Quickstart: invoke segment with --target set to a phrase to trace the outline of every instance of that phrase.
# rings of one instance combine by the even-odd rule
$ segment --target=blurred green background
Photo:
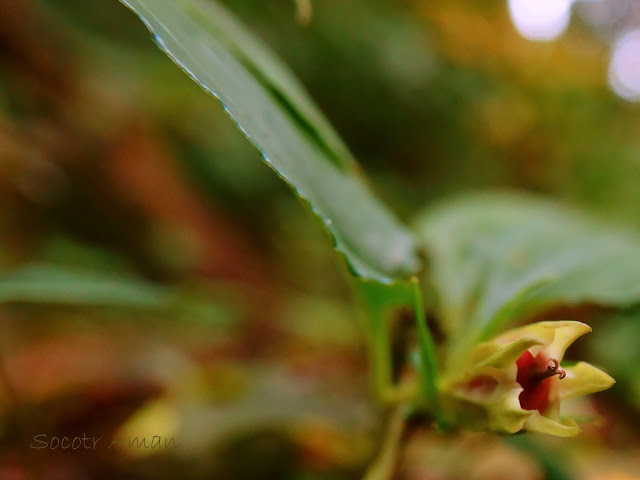
[[[363,337],[344,270],[325,232],[269,168],[218,105],[158,50],[141,22],[116,0],[4,0],[0,6],[0,266],[5,273],[26,265],[49,265],[113,276],[112,294],[89,301],[26,301],[2,305],[0,312],[0,479],[59,478],[359,479],[378,447],[383,416],[370,395]],[[503,1],[315,0],[310,22],[300,22],[292,0],[238,0],[223,2],[290,65],[360,161],[378,195],[407,223],[422,208],[454,192],[501,187],[524,189],[557,197],[616,224],[640,228],[640,109],[616,93],[611,64],[619,36],[640,23],[634,3],[610,0],[575,3],[568,30],[541,42],[514,26],[516,2]],[[613,390],[579,406],[585,413],[611,416],[574,441],[518,436],[507,440],[475,433],[447,439],[418,429],[404,453],[399,479],[628,479],[639,478],[640,328],[636,311],[596,311],[588,306],[570,313],[594,321],[594,334],[576,347],[586,358],[605,367],[619,382]],[[29,448],[35,435],[125,438],[133,431],[175,439],[178,447],[155,450],[121,448],[73,451]],[[90,291],[91,282],[82,276],[75,282]],[[633,60],[630,75],[640,76],[640,65]]]

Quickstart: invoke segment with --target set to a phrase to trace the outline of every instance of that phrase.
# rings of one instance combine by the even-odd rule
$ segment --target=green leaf
[[[248,31],[246,27],[235,18],[221,5],[214,1],[208,1],[201,9],[195,4],[185,3],[202,27],[216,33],[217,38],[233,53],[234,57],[256,76],[262,84],[274,93],[295,115],[313,135],[315,139],[325,148],[337,165],[346,168],[359,168],[347,147],[314,103],[310,96],[290,69],[268,48]]]
[[[356,275],[389,284],[395,277],[411,275],[419,266],[413,237],[373,195],[360,177],[348,152],[299,84],[282,64],[219,5],[195,0],[120,0],[138,15],[152,33],[159,47],[195,81],[208,92],[218,98],[226,111],[260,152],[264,160],[284,179],[321,219],[334,238],[335,248],[344,255],[351,270]]]
[[[420,216],[417,225],[418,236],[428,250],[431,263],[431,280],[438,292],[440,314],[445,328],[453,335],[464,330],[465,336],[477,335],[479,339],[485,339],[510,322],[553,306],[589,303],[621,307],[640,302],[640,240],[636,235],[597,221],[576,210],[550,200],[519,194],[503,193],[469,195],[439,205]]]
[[[113,274],[105,274],[83,271],[50,265],[31,265],[0,277],[0,302],[50,303],[68,305],[86,305],[153,309],[164,308],[174,305],[177,299],[176,292],[170,288],[158,286],[136,279]]]

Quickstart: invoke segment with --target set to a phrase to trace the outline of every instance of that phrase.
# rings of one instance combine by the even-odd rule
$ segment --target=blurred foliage
[[[463,196],[452,201],[444,201],[418,216],[417,231],[432,255],[432,280],[442,301],[437,311],[443,327],[457,340],[470,335],[483,340],[489,339],[510,323],[553,307],[590,303],[609,306],[625,307],[637,303],[640,266],[640,244],[636,235],[623,229],[614,230],[606,223],[600,223],[560,204],[532,196],[503,192]]]
[[[335,479],[358,478],[377,450],[382,426],[368,392],[365,350],[347,284],[324,231],[302,208],[286,186],[260,162],[259,156],[220,108],[154,46],[142,24],[116,0],[6,0],[0,9],[0,265],[5,272],[39,262],[86,269],[87,275],[117,274],[154,287],[150,297],[177,295],[166,309],[132,309],[106,302],[106,307],[9,304],[0,310],[0,473],[3,478],[250,478]],[[564,38],[549,44],[526,42],[512,27],[503,1],[316,0],[309,25],[297,24],[292,0],[224,2],[281,56],[302,81],[371,178],[374,189],[404,220],[444,195],[489,187],[514,187],[549,195],[631,229],[640,227],[640,119],[637,108],[616,98],[606,87],[606,46],[577,18]],[[491,435],[444,437],[418,429],[410,430],[398,478],[494,479],[499,478],[580,478],[589,479],[638,478],[639,402],[637,344],[640,338],[636,311],[607,311],[585,305],[539,315],[591,321],[593,337],[580,345],[582,357],[609,369],[619,382],[613,390],[575,407],[577,412],[605,417],[575,442],[535,437],[509,445]],[[36,434],[113,436],[138,422],[166,420],[168,410],[175,420],[179,448],[141,457],[128,451],[45,452],[27,448]],[[402,314],[390,326],[398,342],[406,342]]]

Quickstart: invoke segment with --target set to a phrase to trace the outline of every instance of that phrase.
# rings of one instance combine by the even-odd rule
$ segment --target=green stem
[[[390,341],[387,323],[384,316],[380,311],[373,315],[372,322],[372,343],[371,348],[373,359],[372,358],[373,379],[378,398],[385,403],[393,384],[391,360]]]
[[[421,289],[417,278],[413,277],[411,281],[413,288],[415,308],[415,316],[418,336],[419,360],[418,365],[420,390],[421,398],[425,402],[439,425],[442,427],[442,418],[438,402],[438,391],[437,387],[438,377],[438,364],[435,347],[435,343],[426,322]]]
[[[401,443],[406,424],[406,408],[401,405],[396,408],[391,417],[384,442],[382,446],[378,457],[368,470],[363,480],[388,480],[392,478],[395,470]]]

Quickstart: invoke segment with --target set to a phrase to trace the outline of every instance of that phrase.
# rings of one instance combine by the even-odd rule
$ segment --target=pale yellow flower
[[[577,338],[591,331],[590,327],[584,323],[572,321],[546,321],[510,330],[489,341],[476,345],[463,366],[444,375],[441,386],[444,408],[461,423],[475,429],[514,433],[523,429],[531,431],[566,437],[578,435],[581,430],[572,418],[560,418],[560,401],[611,388],[615,381],[610,376],[585,361],[571,366],[562,365],[565,351]]]

